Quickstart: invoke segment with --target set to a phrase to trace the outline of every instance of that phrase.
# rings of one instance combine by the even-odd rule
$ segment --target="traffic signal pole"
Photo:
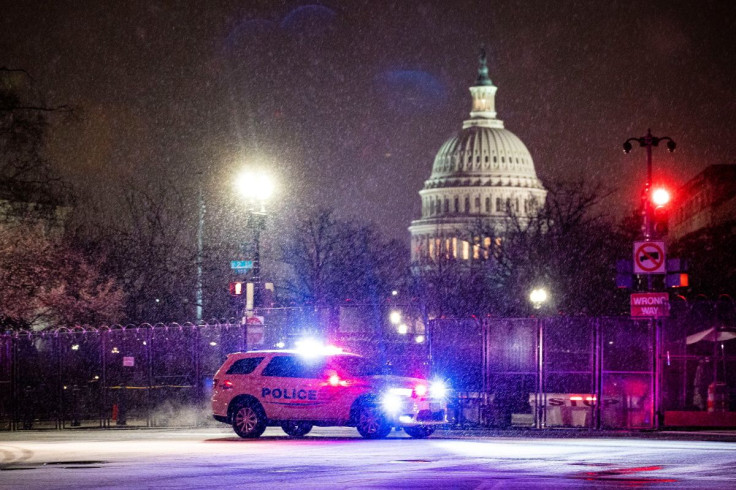
[[[653,184],[652,167],[652,147],[657,146],[660,141],[667,141],[667,147],[670,152],[674,151],[676,144],[670,137],[654,137],[649,128],[647,134],[639,138],[629,138],[623,145],[624,152],[629,153],[632,148],[632,142],[636,142],[646,149],[647,173],[646,182],[642,198],[643,202],[642,216],[643,220],[642,227],[643,234],[646,241],[651,240],[653,235],[652,224],[653,219],[652,212],[652,188]],[[660,390],[661,384],[660,353],[661,320],[655,316],[650,322],[652,341],[652,363],[651,392],[653,396],[652,403],[651,417],[653,429],[658,430],[662,416],[660,408]],[[654,288],[652,274],[647,274],[647,291],[652,292]]]

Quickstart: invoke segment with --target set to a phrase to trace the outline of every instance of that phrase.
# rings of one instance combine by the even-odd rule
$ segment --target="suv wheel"
[[[411,427],[404,427],[405,432],[411,437],[419,439],[426,438],[433,434],[436,428],[429,426],[413,426]]]
[[[285,433],[291,437],[302,437],[311,431],[313,427],[313,425],[306,422],[292,421],[283,422],[281,426]]]
[[[235,408],[232,415],[232,426],[236,434],[242,438],[256,438],[262,435],[266,428],[266,417],[263,409],[258,402],[248,401],[238,403]]]
[[[381,410],[377,407],[372,405],[363,405],[359,410],[356,427],[363,438],[370,439],[381,439],[387,437],[391,431],[392,427]]]

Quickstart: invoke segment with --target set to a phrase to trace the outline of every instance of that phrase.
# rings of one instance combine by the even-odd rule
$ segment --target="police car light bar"
[[[325,345],[321,342],[315,339],[309,338],[299,340],[295,343],[296,349],[300,355],[307,357],[312,357],[332,355],[342,353],[342,349],[338,347],[330,345]]]

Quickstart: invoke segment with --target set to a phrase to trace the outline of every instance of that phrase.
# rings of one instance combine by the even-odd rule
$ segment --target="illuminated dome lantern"
[[[512,216],[524,221],[544,204],[547,192],[537,177],[531,155],[522,141],[504,126],[504,122],[496,118],[495,99],[497,88],[489,78],[485,52],[480,53],[477,83],[470,88],[473,103],[469,118],[463,122],[463,128],[443,144],[435,157],[431,175],[419,193],[422,200],[422,219],[413,221],[409,229],[412,240],[412,261],[416,263],[435,261],[441,257],[463,260],[482,260],[488,258],[492,244],[500,242]]]

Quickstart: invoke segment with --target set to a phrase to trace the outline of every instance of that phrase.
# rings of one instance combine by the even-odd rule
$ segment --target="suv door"
[[[326,359],[322,357],[316,358],[311,358],[294,355],[278,355],[273,357],[261,372],[261,389],[260,398],[269,418],[273,420],[320,420],[325,419],[325,406],[329,401],[319,396],[319,389],[326,382],[324,378]]]

